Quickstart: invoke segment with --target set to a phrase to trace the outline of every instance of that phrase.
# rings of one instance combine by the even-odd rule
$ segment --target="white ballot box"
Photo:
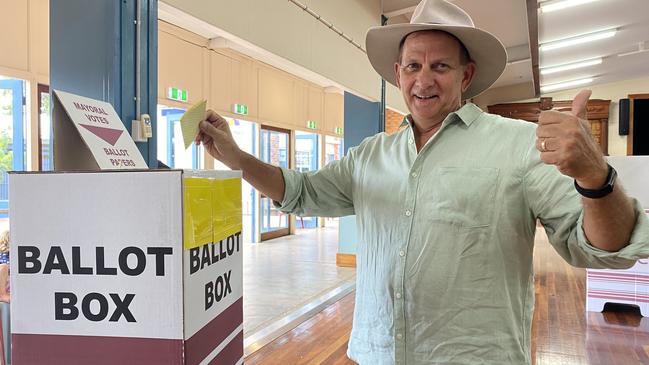
[[[642,316],[649,316],[649,260],[639,260],[632,268],[624,270],[609,270],[587,269],[587,301],[586,305],[587,311],[602,311],[606,303],[613,303],[630,304],[639,306]],[[608,163],[617,170],[620,182],[627,193],[631,196],[639,200],[645,211],[649,214],[649,171],[649,156],[615,156],[608,158]]]
[[[241,176],[239,172],[223,171],[132,170],[128,171],[25,173],[10,173],[11,287],[12,365],[89,365],[128,364],[155,365],[241,364],[243,359],[242,258],[241,225]]]

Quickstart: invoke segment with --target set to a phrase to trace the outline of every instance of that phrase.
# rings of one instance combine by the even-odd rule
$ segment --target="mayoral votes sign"
[[[89,98],[57,90],[54,90],[55,94],[86,145],[90,151],[100,169],[144,169],[149,168],[113,107],[110,103]],[[62,119],[57,123],[66,123]]]

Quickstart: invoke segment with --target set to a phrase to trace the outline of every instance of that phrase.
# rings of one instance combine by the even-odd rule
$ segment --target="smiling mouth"
[[[429,100],[434,99],[439,97],[436,95],[425,96],[413,94],[415,95],[413,95],[416,99],[421,100]]]

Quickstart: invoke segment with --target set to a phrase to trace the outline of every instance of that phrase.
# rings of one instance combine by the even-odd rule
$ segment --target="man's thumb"
[[[575,97],[572,102],[572,107],[571,111],[572,115],[577,117],[581,119],[587,119],[587,107],[588,101],[593,91],[585,89],[580,91]]]

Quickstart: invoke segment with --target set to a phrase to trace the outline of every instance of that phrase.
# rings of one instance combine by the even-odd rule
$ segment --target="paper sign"
[[[206,104],[206,100],[202,100],[188,109],[182,116],[180,121],[181,129],[186,150],[192,144],[199,132],[199,125],[201,121],[205,119]]]
[[[59,101],[87,147],[90,151],[100,169],[144,169],[149,168],[113,107],[110,103],[96,100],[56,90],[54,92]],[[66,123],[64,120],[57,123]]]

